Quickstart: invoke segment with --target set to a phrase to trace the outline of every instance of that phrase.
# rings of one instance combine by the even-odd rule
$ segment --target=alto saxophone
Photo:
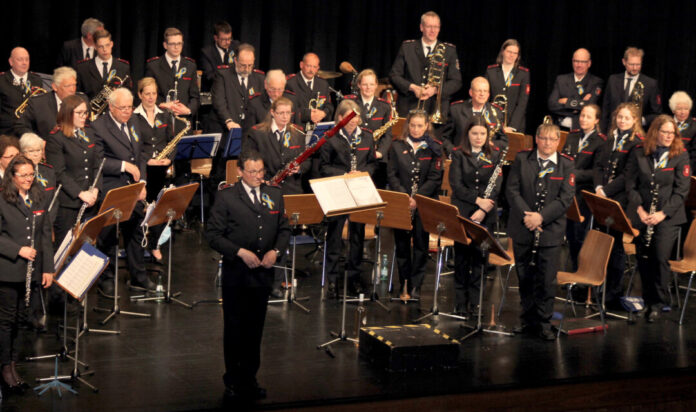
[[[386,123],[377,129],[373,134],[373,138],[376,143],[380,138],[393,126],[399,121],[399,116],[394,103],[392,100],[391,107],[391,119]]]
[[[168,159],[171,154],[175,149],[177,145],[181,139],[191,128],[191,124],[189,120],[174,115],[175,119],[186,123],[186,125],[165,147],[161,152],[153,154],[153,158],[157,160],[161,160]]]

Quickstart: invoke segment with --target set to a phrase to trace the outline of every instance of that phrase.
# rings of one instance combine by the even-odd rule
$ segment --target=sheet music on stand
[[[62,266],[68,253],[70,247],[74,239],[74,235],[73,230],[69,230],[59,247],[54,255],[54,267],[58,268]]]
[[[221,133],[213,133],[211,134],[204,134],[183,136],[177,145],[177,153],[175,159],[178,160],[185,160],[214,157],[215,156],[220,145],[221,137]]]
[[[142,221],[140,226],[142,227],[146,226],[149,219],[157,204],[165,192],[171,189],[175,188],[175,186],[170,184],[168,187],[163,187],[158,194],[155,201],[148,204],[145,211],[145,215]]]
[[[346,211],[353,212],[367,209],[383,207],[385,205],[367,171],[355,174],[349,174],[310,180],[310,185],[325,215],[329,217],[347,213]]]
[[[77,300],[81,301],[109,262],[109,258],[93,246],[88,243],[84,243],[80,249],[57,278],[55,282],[68,293]]]
[[[323,134],[333,128],[336,122],[330,121],[326,122],[322,122],[318,123],[313,131],[311,136],[308,141],[304,142],[308,146],[313,144],[320,139]]]

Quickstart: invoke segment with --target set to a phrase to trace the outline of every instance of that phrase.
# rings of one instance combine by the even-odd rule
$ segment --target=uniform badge
[[[583,88],[582,84],[578,83],[577,86],[577,90],[579,95],[582,96],[584,92],[584,88]]]
[[[283,136],[283,146],[286,148],[288,148],[290,144],[291,135],[290,131],[286,131]]]
[[[158,119],[156,119],[154,125],[155,123],[155,127],[159,128],[162,124],[162,122]]]
[[[175,76],[177,79],[181,79],[184,74],[186,74],[187,70],[187,68],[185,67],[181,67],[177,72],[175,75]]]
[[[317,106],[318,108],[322,108],[324,105],[326,101],[326,98],[324,97],[319,97],[321,98],[317,99]]]
[[[77,129],[76,132],[76,133],[80,139],[86,143],[90,143],[90,141],[85,132],[81,129]]]
[[[43,187],[47,187],[48,185],[48,180],[45,178],[39,173],[37,168],[36,179]]]
[[[377,109],[374,105],[370,110],[366,117],[368,118],[372,118],[376,112],[377,110]]]
[[[116,70],[114,69],[112,69],[109,73],[107,77],[106,83],[109,83],[113,78],[116,74]]]
[[[135,130],[134,126],[131,126],[130,129],[131,135],[134,140],[136,143],[139,142],[139,137],[135,131]]]
[[[689,177],[690,175],[690,165],[688,164],[684,165],[683,174],[685,177]]]
[[[228,61],[225,63],[229,64],[233,64],[234,51],[230,51],[230,53],[228,55]]]
[[[538,178],[542,178],[547,174],[553,173],[555,169],[553,166],[552,166],[542,170],[538,173]]]
[[[249,90],[249,96],[253,96],[255,93],[254,89],[252,88],[254,87],[250,87]]]
[[[263,193],[261,197],[262,203],[263,204],[269,208],[269,210],[273,210],[274,208],[274,201],[272,201],[269,195],[265,193]]]
[[[27,82],[25,84],[25,88],[24,93],[26,94],[30,94],[32,90],[31,87],[31,83],[27,78]]]
[[[479,160],[483,162],[488,164],[492,164],[492,161],[489,159],[488,158],[483,151],[482,151],[478,153],[477,160]]]

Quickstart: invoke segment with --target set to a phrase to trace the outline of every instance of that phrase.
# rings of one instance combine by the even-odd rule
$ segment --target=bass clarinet
[[[652,182],[651,185],[651,201],[649,211],[649,216],[657,212],[658,201],[659,191],[659,185]],[[650,247],[655,228],[655,225],[648,225],[646,229],[645,236],[645,248],[646,250]]]
[[[533,246],[531,252],[532,258],[529,266],[536,266],[536,260],[540,243],[541,231],[537,229],[534,233],[534,237]],[[537,202],[537,208],[536,212],[539,213],[542,211],[544,205],[545,199],[548,193],[548,189],[544,187],[544,189],[541,193],[539,198]]]
[[[507,147],[502,150],[498,161],[489,180],[485,189],[483,199],[490,199],[493,191],[495,189],[497,178],[501,173],[504,161],[508,152],[508,148]]]
[[[34,260],[29,260],[27,264],[27,268],[25,282],[25,306],[29,307],[30,303],[31,289],[31,283],[34,265]],[[35,244],[35,236],[36,216],[37,216],[35,211],[32,215],[31,236],[30,244],[30,248],[34,250]]]
[[[97,173],[91,185],[87,191],[92,191],[96,187],[98,180],[102,173],[106,158],[104,158],[101,162]],[[77,227],[79,227],[82,217],[88,206],[84,201],[78,213],[75,225]]]

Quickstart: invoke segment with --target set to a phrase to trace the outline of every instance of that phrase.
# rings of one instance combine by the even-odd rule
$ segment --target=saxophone
[[[657,208],[659,192],[659,184],[655,184],[654,182],[651,182],[651,201],[649,211],[648,213],[651,215],[657,212]],[[645,232],[645,245],[646,253],[651,244],[653,233],[654,235],[655,225],[648,225]]]
[[[393,126],[399,121],[399,117],[398,113],[396,109],[395,103],[392,99],[391,108],[391,119],[386,123],[373,132],[373,137],[375,142],[379,141],[379,140],[386,132],[388,130]]]
[[[157,160],[163,160],[168,159],[171,154],[175,150],[178,143],[181,139],[191,128],[191,124],[189,120],[176,116],[173,117],[178,120],[186,123],[186,125],[165,147],[161,152],[153,154],[153,158]]]

